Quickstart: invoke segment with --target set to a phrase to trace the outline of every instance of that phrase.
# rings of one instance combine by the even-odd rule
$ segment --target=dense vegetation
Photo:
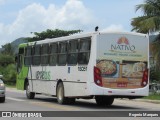
[[[82,32],[82,30],[68,30],[70,31],[56,29],[54,30],[48,29],[45,31],[39,32],[41,33],[36,32],[32,33],[34,34],[34,37],[28,38],[26,38],[27,40],[32,42],[33,41],[43,40],[47,38],[55,38],[65,36],[73,35],[73,34]]]
[[[4,75],[3,76],[3,79],[5,83],[10,84],[15,84],[16,82],[16,68],[14,58],[15,58],[14,54],[14,50],[13,50],[14,48],[10,45],[12,44],[7,43],[9,44],[5,44],[7,45],[2,46],[2,50],[0,54],[0,74]]]
[[[143,15],[138,17],[133,18],[131,22],[131,24],[133,27],[133,29],[132,30],[143,33],[151,34],[152,33],[159,32],[160,30],[160,0],[145,0],[145,2],[136,6],[136,11],[139,10],[141,10],[143,13]],[[150,77],[152,81],[160,82],[160,50],[160,34],[159,34],[153,43],[150,44],[150,53],[156,61],[155,66],[155,68],[151,68]]]

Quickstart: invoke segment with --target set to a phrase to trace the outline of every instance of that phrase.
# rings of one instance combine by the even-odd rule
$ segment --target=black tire
[[[4,97],[0,97],[0,103],[4,103],[5,101],[5,95]]]
[[[62,82],[60,82],[57,87],[57,102],[60,104],[66,104],[68,101],[66,97],[64,95],[64,87]]]
[[[35,93],[34,92],[30,92],[29,87],[29,83],[27,81],[26,86],[26,95],[28,99],[34,99],[35,95]]]
[[[111,106],[114,101],[114,98],[113,97],[103,96],[96,96],[95,99],[98,106]]]
[[[70,104],[74,104],[75,102],[75,98],[67,98],[67,103]]]
[[[107,97],[107,101],[106,105],[109,106],[111,106],[113,104],[114,100],[114,98],[112,97]]]

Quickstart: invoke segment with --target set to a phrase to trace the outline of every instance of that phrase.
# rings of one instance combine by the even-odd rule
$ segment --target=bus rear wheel
[[[66,104],[67,103],[67,99],[64,95],[64,87],[62,82],[60,82],[57,87],[57,100],[59,104]]]
[[[113,97],[105,96],[96,96],[95,99],[98,106],[111,106],[114,101],[114,98]]]
[[[35,93],[34,92],[30,92],[30,88],[29,90],[30,87],[28,81],[26,84],[26,95],[28,99],[34,99],[35,95]]]

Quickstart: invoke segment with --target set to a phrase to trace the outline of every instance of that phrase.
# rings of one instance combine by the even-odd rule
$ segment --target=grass
[[[145,99],[156,100],[160,100],[160,94],[150,94],[149,96],[142,98]]]

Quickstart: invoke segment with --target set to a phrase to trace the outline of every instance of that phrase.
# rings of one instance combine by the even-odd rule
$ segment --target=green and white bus
[[[136,33],[115,32],[111,33],[107,32],[94,32],[92,33],[80,34],[69,36],[62,37],[51,39],[47,39],[35,42],[24,43],[19,45],[19,49],[17,63],[17,69],[18,73],[17,78],[17,88],[19,89],[26,90],[26,94],[27,98],[32,99],[35,97],[35,94],[43,94],[57,97],[58,103],[62,104],[71,103],[75,102],[75,99],[83,98],[86,99],[95,99],[98,105],[111,105],[115,98],[129,98],[129,99],[147,96],[149,92],[148,67],[149,69],[149,43],[148,36],[144,34]]]

